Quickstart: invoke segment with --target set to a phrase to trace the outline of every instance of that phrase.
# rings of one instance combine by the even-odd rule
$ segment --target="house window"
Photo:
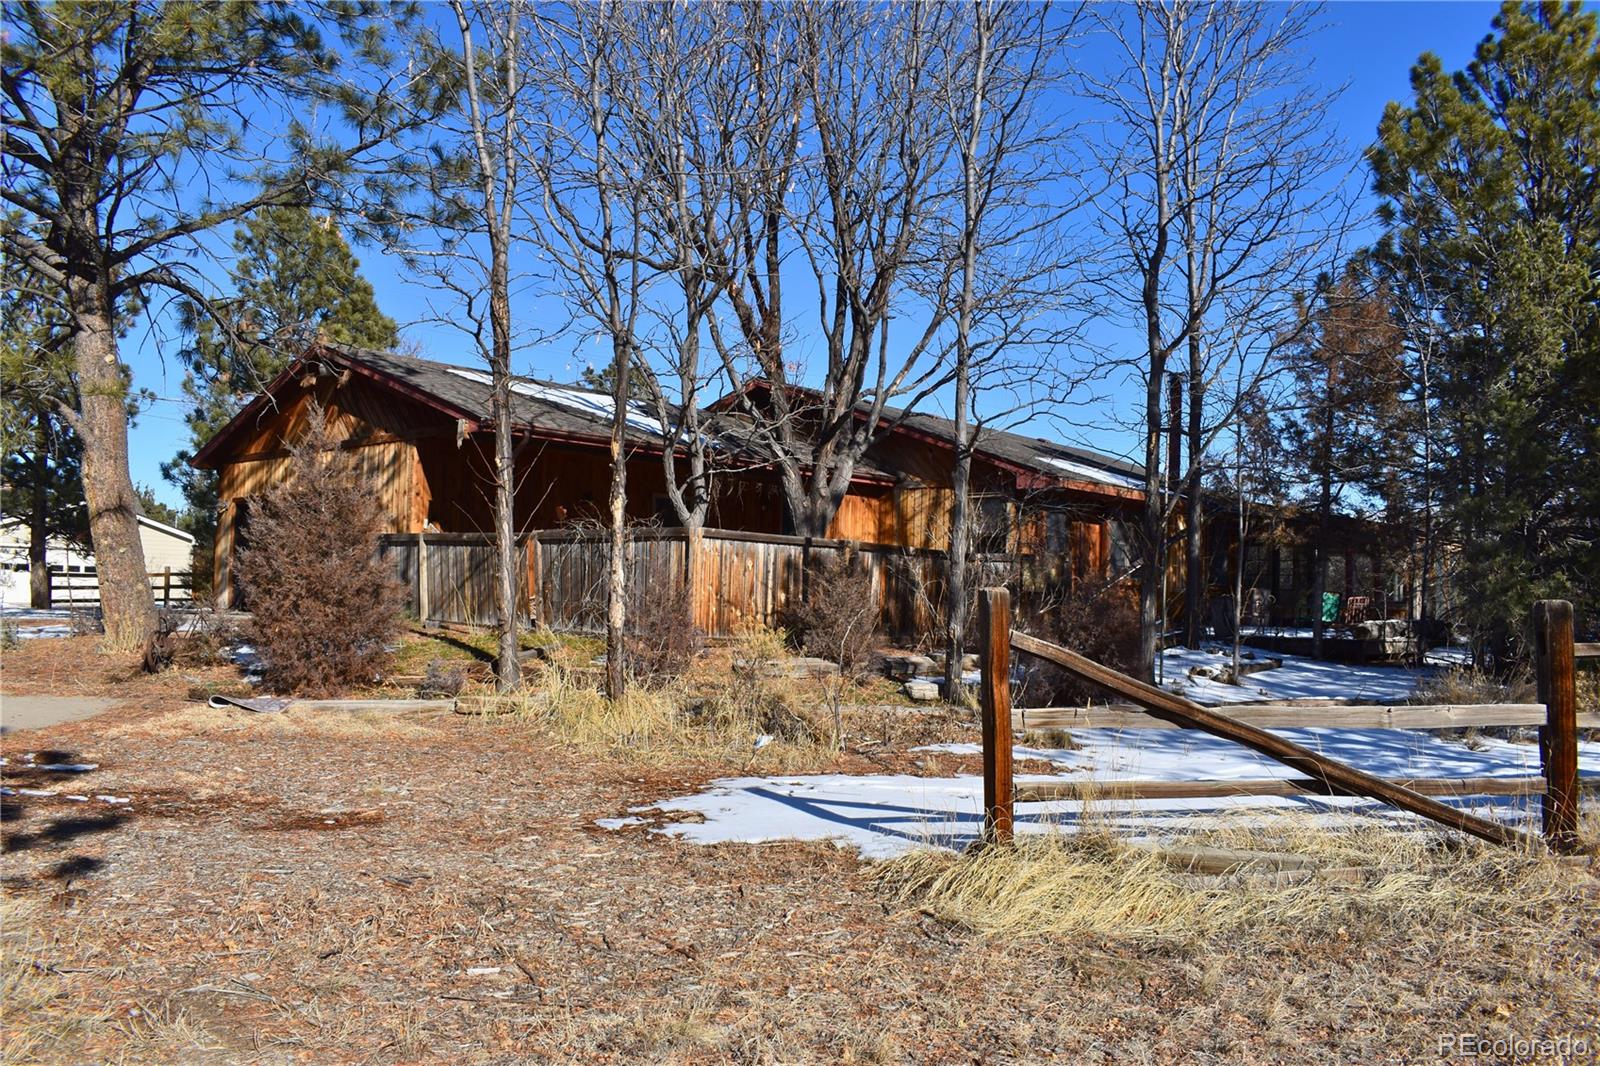
[[[973,550],[979,554],[1004,554],[1008,551],[1010,526],[1008,500],[1001,496],[984,496],[977,499],[977,521],[972,538]]]
[[[1246,547],[1243,583],[1246,588],[1255,588],[1264,586],[1267,582],[1269,563],[1268,549],[1259,543],[1248,543]]]
[[[1108,534],[1110,545],[1110,557],[1113,576],[1121,577],[1129,574],[1137,567],[1142,556],[1140,548],[1140,534],[1134,521],[1123,518],[1110,518],[1108,522]]]
[[[1067,512],[1051,510],[1045,513],[1045,551],[1052,555],[1065,556],[1070,550],[1070,520]]]

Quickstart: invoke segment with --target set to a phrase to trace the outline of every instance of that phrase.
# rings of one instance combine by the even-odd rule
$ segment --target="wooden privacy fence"
[[[379,553],[391,562],[395,573],[407,591],[406,606],[421,620],[470,625],[494,625],[500,618],[495,583],[495,549],[491,539],[481,534],[428,533],[387,535],[380,538]],[[523,581],[517,610],[524,616],[528,614],[527,581]],[[526,538],[519,542],[519,550],[526,552]]]
[[[851,553],[868,575],[883,629],[896,636],[929,631],[936,627],[942,595],[943,553],[890,546],[707,529],[692,539],[684,528],[634,530],[629,537],[627,561],[630,614],[637,615],[648,597],[686,592],[695,626],[710,637],[729,637],[752,625],[780,626],[801,597],[806,567]],[[380,549],[408,590],[409,606],[422,620],[491,626],[498,620],[492,541],[484,534],[389,534],[380,539]],[[560,631],[603,632],[610,549],[609,532],[560,530],[531,533],[519,539],[526,574],[518,609],[523,615]]]
[[[1575,657],[1600,657],[1600,645],[1574,643],[1572,606],[1565,601],[1538,601],[1533,610],[1539,703],[1468,706],[1239,706],[1220,712],[1137,680],[1056,645],[1011,630],[1009,593],[992,587],[980,593],[985,840],[1004,843],[1012,839],[1015,804],[1098,797],[1130,800],[1302,795],[1359,796],[1374,799],[1498,844],[1527,844],[1532,839],[1522,832],[1437,801],[1434,796],[1491,795],[1541,795],[1544,839],[1558,852],[1576,848],[1580,787],[1577,769],[1578,728],[1600,728],[1600,714],[1576,714]],[[1015,784],[1012,767],[1013,735],[1019,730],[1078,728],[1189,728],[1232,740],[1300,771],[1305,777],[1264,780],[1051,782]],[[1394,780],[1373,776],[1266,731],[1286,727],[1445,729],[1471,726],[1540,724],[1541,776]],[[1133,702],[1112,707],[1012,709],[1010,695],[1010,655],[1012,648],[1036,656]]]
[[[94,607],[100,604],[99,578],[96,568],[68,568],[56,566],[48,568],[48,607]],[[147,574],[157,605],[188,604],[192,602],[193,573],[165,568],[161,571]]]

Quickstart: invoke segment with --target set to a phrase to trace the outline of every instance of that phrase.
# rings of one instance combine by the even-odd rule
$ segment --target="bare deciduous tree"
[[[838,5],[808,2],[781,7],[738,7],[729,37],[742,92],[722,94],[719,111],[708,118],[731,138],[726,156],[731,172],[728,259],[715,265],[734,321],[730,331],[713,316],[708,323],[726,378],[761,445],[770,453],[794,531],[805,537],[825,536],[862,456],[880,432],[885,407],[899,396],[913,404],[949,379],[938,352],[954,265],[932,240],[952,197],[943,176],[949,138],[943,135],[938,91],[953,9],[936,5]],[[815,339],[824,359],[816,393],[798,391],[804,368],[788,346],[784,275],[791,258],[802,263],[814,282]],[[755,402],[746,387],[758,379],[770,387],[768,402]]]
[[[499,617],[496,680],[499,691],[513,690],[520,682],[519,603],[525,569],[518,558],[515,507],[517,484],[513,409],[513,356],[519,337],[512,313],[512,251],[519,238],[519,207],[524,194],[521,172],[530,103],[522,81],[525,5],[518,0],[488,5],[449,0],[458,42],[431,35],[422,38],[420,56],[450,107],[427,127],[421,158],[410,167],[422,202],[391,227],[391,237],[409,267],[447,297],[445,305],[432,309],[432,318],[466,331],[489,368],[494,446],[490,477],[493,489],[492,537],[495,547],[495,595]]]
[[[949,245],[955,273],[952,297],[955,448],[946,583],[946,695],[952,699],[959,690],[968,608],[968,559],[971,548],[970,479],[973,450],[986,420],[1019,416],[1035,393],[1022,380],[1045,376],[1020,373],[1021,354],[1038,336],[1037,320],[1046,310],[1060,310],[1067,302],[1055,286],[1066,260],[1053,238],[1067,205],[1046,203],[1046,195],[1060,196],[1057,180],[1065,163],[1065,127],[1051,121],[1039,102],[1071,25],[1056,25],[1050,6],[978,0],[961,8],[951,28],[952,44],[941,101],[946,125],[943,134],[951,138],[954,183],[960,203]],[[984,416],[978,400],[987,385],[1019,402],[1004,402]]]
[[[632,9],[610,2],[593,5],[579,3],[541,13],[535,21],[539,47],[530,53],[530,75],[540,85],[542,106],[538,133],[530,151],[542,198],[537,240],[575,316],[610,345],[612,382],[611,479],[608,505],[611,536],[606,629],[608,698],[621,698],[626,684],[626,455],[632,369],[640,360],[638,330],[645,288],[654,272],[644,258],[643,202],[647,194],[640,174],[624,149],[626,130],[617,101],[632,83],[640,46]]]
[[[1138,359],[1110,361],[1134,372],[1144,388],[1143,432],[1146,500],[1141,523],[1140,671],[1153,678],[1161,629],[1170,517],[1180,499],[1187,501],[1191,618],[1198,627],[1202,573],[1202,480],[1207,449],[1237,415],[1234,402],[1215,402],[1208,386],[1242,360],[1264,375],[1273,364],[1261,354],[1262,338],[1276,338],[1290,296],[1336,256],[1327,236],[1338,150],[1326,131],[1329,93],[1309,88],[1302,44],[1312,30],[1317,8],[1151,0],[1126,7],[1090,9],[1120,57],[1109,74],[1084,78],[1086,94],[1111,115],[1104,167],[1113,196],[1103,199],[1100,214],[1112,258],[1102,291],[1134,312],[1145,337]],[[1186,433],[1190,444],[1182,498],[1169,493],[1162,463],[1163,389],[1173,355],[1185,348],[1190,415]],[[1234,343],[1214,343],[1209,333],[1229,332]]]

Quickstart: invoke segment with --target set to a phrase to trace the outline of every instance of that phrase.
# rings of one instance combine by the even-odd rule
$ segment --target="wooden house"
[[[194,465],[220,473],[214,581],[221,607],[246,606],[231,577],[234,555],[249,538],[251,502],[281,480],[313,400],[322,406],[345,459],[373,482],[394,537],[478,538],[492,528],[491,377],[482,370],[389,353],[319,343],[283,372],[195,456]],[[1034,436],[983,428],[975,438],[972,485],[977,552],[1013,565],[1005,577],[1047,585],[1128,578],[1137,564],[1134,531],[1143,499],[1142,468],[1125,461]],[[751,618],[769,621],[781,612],[804,543],[793,537],[773,466],[742,410],[771,401],[768,383],[756,381],[742,397],[724,396],[705,410],[718,468],[707,522],[720,551],[696,615],[718,633]],[[866,547],[883,571],[883,600],[900,599],[900,619],[925,618],[938,599],[934,564],[921,564],[918,589],[895,591],[890,555],[931,560],[948,547],[955,426],[936,414],[887,410],[828,531],[830,540]],[[611,397],[579,387],[520,377],[513,385],[517,528],[545,540],[561,530],[566,552],[588,526],[597,545],[608,494]],[[682,461],[663,428],[640,406],[629,417],[627,513],[634,522],[676,525],[664,490],[667,464]],[[529,549],[530,614],[576,619],[592,608],[594,560],[539,559]],[[431,599],[421,584],[428,569],[420,551],[409,572],[422,605]],[[803,420],[816,395],[797,388],[791,406]],[[1224,556],[1211,579],[1225,589],[1231,565]],[[467,580],[435,569],[431,581]],[[433,604],[453,591],[436,587]],[[762,547],[738,550],[739,539]],[[481,605],[461,617],[481,617]]]
[[[320,404],[348,462],[374,483],[393,534],[482,534],[491,528],[493,444],[490,377],[481,370],[390,353],[320,343],[294,362],[195,456],[194,464],[220,474],[214,583],[221,606],[243,606],[231,576],[233,556],[248,539],[252,501],[282,479],[313,400]],[[1110,519],[1137,505],[1137,467],[1021,434],[981,433],[974,469],[975,506],[987,550],[997,553],[1052,550],[1084,572],[1105,569],[1113,555]],[[602,522],[609,482],[610,395],[524,377],[513,386],[513,415],[517,428],[517,523],[519,530],[552,530]],[[848,493],[828,532],[833,539],[907,550],[938,551],[947,546],[954,425],[937,416],[890,411],[878,440],[857,465]],[[720,462],[707,526],[735,533],[780,537],[790,529],[773,469],[729,397],[707,408]],[[664,454],[671,446],[658,423],[640,408],[630,418],[627,507],[630,520],[674,525],[665,494]]]

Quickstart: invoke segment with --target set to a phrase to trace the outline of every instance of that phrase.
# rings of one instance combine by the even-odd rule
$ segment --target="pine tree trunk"
[[[610,444],[611,472],[609,511],[611,530],[607,604],[606,647],[606,694],[609,699],[616,700],[624,696],[626,680],[625,645],[626,601],[626,553],[627,547],[625,434],[630,362],[626,345],[618,341],[615,351],[615,370],[613,390],[614,409]]]
[[[51,587],[48,569],[48,499],[44,488],[49,472],[49,435],[44,416],[40,414],[34,454],[32,458],[33,469],[33,489],[30,513],[29,567],[30,577],[30,605],[36,609],[50,608]]]
[[[148,580],[137,519],[139,506],[129,471],[127,389],[118,353],[114,325],[102,288],[92,284],[74,283],[71,292],[77,334],[74,347],[80,397],[77,429],[82,443],[81,473],[98,576],[106,648],[121,651],[142,650],[155,635],[158,617]]]

